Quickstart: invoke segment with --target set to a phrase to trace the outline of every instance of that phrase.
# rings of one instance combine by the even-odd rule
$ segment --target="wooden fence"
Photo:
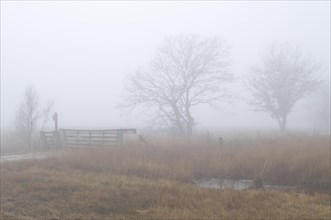
[[[40,134],[40,138],[41,144],[42,146],[46,146],[48,148],[54,148],[61,147],[61,137],[59,132],[57,131],[48,131],[50,132],[41,131]]]
[[[45,146],[50,147],[85,146],[100,146],[123,145],[123,135],[130,133],[136,133],[136,129],[119,129],[97,130],[88,130],[66,129],[60,129],[59,131],[47,132],[41,132],[41,138],[42,142]]]

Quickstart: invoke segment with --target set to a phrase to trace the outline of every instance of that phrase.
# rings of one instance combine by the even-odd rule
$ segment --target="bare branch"
[[[277,120],[282,132],[286,130],[287,117],[296,103],[296,102],[317,89],[321,82],[318,78],[319,67],[311,59],[304,57],[299,49],[286,44],[278,44],[274,43],[266,51],[263,57],[261,66],[253,66],[251,69],[251,74],[248,79],[246,84],[253,97],[250,103],[255,106],[260,110],[268,112],[272,118]]]
[[[46,124],[50,119],[51,114],[53,109],[54,104],[54,100],[50,101],[49,101],[46,105],[42,112],[42,119],[43,119],[42,123],[41,130],[44,130]]]
[[[194,124],[194,120],[191,111],[192,107],[203,104],[214,106],[218,102],[226,101],[229,97],[224,89],[220,89],[221,83],[228,83],[233,80],[233,76],[228,70],[228,59],[229,48],[219,37],[203,39],[197,36],[190,35],[188,36],[180,36],[172,38],[168,38],[160,48],[155,58],[151,63],[150,68],[146,70],[139,70],[128,78],[126,104],[127,108],[134,109],[140,106],[153,110],[151,123],[158,125],[160,127],[168,127],[168,129],[177,131],[184,135],[191,135]]]

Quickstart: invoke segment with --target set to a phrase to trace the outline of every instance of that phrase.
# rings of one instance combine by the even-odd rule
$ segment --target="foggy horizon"
[[[0,219],[318,219],[331,219],[330,88],[330,1],[88,1],[31,1],[1,0],[1,78]]]
[[[141,67],[147,67],[153,59],[163,41],[168,37],[191,34],[203,37],[221,36],[231,47],[229,69],[238,80],[230,87],[238,100],[234,100],[232,104],[224,106],[227,114],[223,114],[207,107],[199,106],[193,110],[193,116],[196,122],[196,129],[204,130],[221,129],[278,129],[277,123],[266,113],[253,111],[246,99],[249,95],[242,82],[248,74],[250,66],[261,62],[261,51],[272,42],[287,42],[299,47],[306,54],[310,54],[321,67],[321,78],[325,81],[330,81],[330,1],[310,2],[146,2],[31,2],[1,1],[1,130],[13,129],[15,115],[27,86],[32,86],[37,90],[42,104],[54,99],[54,111],[59,114],[59,128],[144,128],[148,126],[143,110],[138,109],[130,114],[126,114],[115,106],[121,103],[126,75],[134,72]],[[319,127],[312,118],[312,102],[316,94],[299,101],[289,116],[288,129],[312,130]],[[49,127],[53,126],[51,121]]]

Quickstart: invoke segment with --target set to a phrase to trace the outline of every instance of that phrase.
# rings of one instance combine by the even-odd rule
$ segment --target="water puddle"
[[[196,179],[192,181],[198,186],[204,188],[219,189],[223,190],[228,189],[232,189],[240,191],[248,189],[257,188],[271,189],[280,190],[285,190],[289,188],[288,186],[272,185],[262,184],[262,187],[256,187],[254,181],[252,180],[241,180],[225,179],[221,179],[214,178],[210,179],[200,179],[198,180]]]

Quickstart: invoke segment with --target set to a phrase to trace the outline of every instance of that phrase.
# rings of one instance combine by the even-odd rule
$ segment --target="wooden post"
[[[56,112],[55,112],[53,116],[53,119],[55,123],[55,130],[57,133],[58,129],[58,116]]]
[[[118,129],[120,130],[117,130],[117,139],[118,145],[122,146],[123,144],[123,133],[122,129]]]
[[[219,140],[220,149],[221,148],[223,148],[223,139],[220,135]]]
[[[55,125],[55,129],[53,133],[52,137],[54,141],[55,147],[61,147],[62,145],[61,138],[60,134],[58,130],[58,114],[55,112],[53,116],[53,118]]]
[[[48,148],[47,141],[46,142],[45,132],[41,131],[40,131],[40,137],[41,145],[43,148],[46,147]]]
[[[76,133],[76,143],[78,146],[79,142],[79,130],[77,130]]]
[[[141,135],[138,136],[139,140],[139,146],[143,145],[141,144],[147,145],[148,144],[144,137]]]
[[[67,135],[66,130],[62,130],[62,139],[63,145],[65,148],[66,145],[67,136],[66,138]]]
[[[89,146],[91,146],[91,129],[89,132]]]
[[[103,129],[102,134],[102,145],[104,145],[104,141],[105,131]]]

